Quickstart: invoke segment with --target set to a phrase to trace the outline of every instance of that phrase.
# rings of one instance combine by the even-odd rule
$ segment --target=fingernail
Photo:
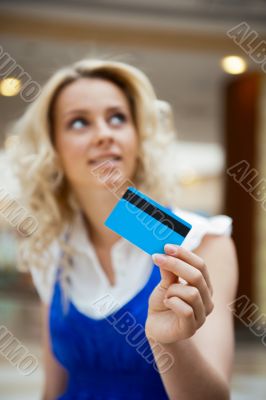
[[[170,244],[166,244],[164,248],[166,252],[173,255],[176,254],[176,247],[174,245]]]
[[[164,261],[165,261],[166,258],[165,255],[157,253],[156,253],[152,255],[152,258],[155,263],[160,263]]]

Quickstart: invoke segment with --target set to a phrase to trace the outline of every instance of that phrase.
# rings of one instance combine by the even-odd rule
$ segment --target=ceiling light
[[[238,56],[226,56],[221,60],[221,64],[223,69],[226,73],[233,74],[240,74],[246,71],[247,67],[247,65],[246,61],[242,58]]]
[[[3,96],[8,96],[8,97],[17,95],[19,92],[21,88],[21,81],[16,78],[10,77],[8,78],[6,78],[1,81],[0,82],[0,94]]]

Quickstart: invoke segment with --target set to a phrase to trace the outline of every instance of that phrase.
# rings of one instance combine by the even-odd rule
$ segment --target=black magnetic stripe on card
[[[122,198],[123,199],[129,202],[135,206],[151,216],[160,222],[184,237],[190,232],[190,228],[180,222],[164,211],[156,207],[141,197],[137,194],[128,189],[125,193]]]

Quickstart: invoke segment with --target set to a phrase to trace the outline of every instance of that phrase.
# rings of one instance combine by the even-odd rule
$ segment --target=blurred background
[[[77,0],[15,1],[0,1],[0,154],[1,176],[6,174],[3,150],[8,144],[7,136],[10,123],[22,114],[28,104],[19,94],[24,72],[40,86],[60,67],[84,57],[107,57],[130,63],[142,69],[150,78],[160,99],[168,101],[173,108],[178,138],[177,146],[172,149],[175,161],[166,167],[175,171],[180,190],[179,207],[207,215],[226,214],[234,219],[233,236],[237,246],[240,268],[239,296],[246,296],[250,312],[245,312],[245,319],[236,317],[236,356],[232,386],[232,400],[266,399],[266,350],[262,339],[266,333],[266,245],[266,202],[263,207],[266,170],[266,0],[224,0]],[[40,312],[39,300],[29,276],[16,272],[16,232],[0,214],[0,399],[40,399],[43,377],[41,362]],[[31,374],[25,377],[1,352],[1,326],[5,327],[39,359],[39,367]],[[14,60],[19,69],[7,74],[5,60]],[[258,317],[263,327],[255,335],[250,327]],[[232,167],[243,160],[238,171]],[[11,180],[9,191],[16,190]],[[245,166],[245,180],[243,173],[241,166]]]

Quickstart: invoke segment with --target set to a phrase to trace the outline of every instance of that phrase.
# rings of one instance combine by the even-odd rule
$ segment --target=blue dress
[[[80,312],[70,300],[66,313],[62,303],[62,290],[59,277],[56,280],[50,310],[50,332],[52,349],[55,356],[63,367],[68,371],[68,383],[65,393],[57,398],[61,400],[141,400],[153,399],[164,400],[169,399],[156,366],[151,349],[147,340],[144,329],[148,310],[148,300],[151,293],[161,278],[159,268],[153,265],[151,274],[143,288],[130,300],[117,311],[110,314],[107,318],[97,319],[92,318]]]

